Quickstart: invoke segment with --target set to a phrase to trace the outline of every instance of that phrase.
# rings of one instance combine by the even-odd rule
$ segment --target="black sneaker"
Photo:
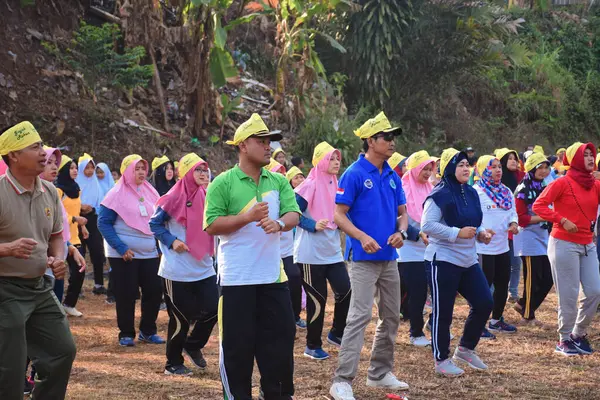
[[[163,374],[168,375],[186,376],[190,376],[194,373],[191,370],[184,365],[180,365],[178,366],[174,366],[166,367]]]
[[[105,287],[104,286],[96,287],[96,286],[92,289],[92,293],[95,295],[106,295],[107,293],[107,291]]]
[[[34,388],[34,383],[33,381],[26,378],[25,379],[24,390],[23,394],[26,395],[27,395],[31,394]]]
[[[589,355],[593,353],[593,350],[587,338],[587,334],[581,337],[577,337],[572,334],[571,333],[570,338],[572,343],[579,353],[583,355]]]
[[[579,353],[578,349],[575,346],[571,340],[565,340],[567,341],[562,341],[557,344],[555,348],[555,353],[566,356],[577,356]]]
[[[183,353],[187,355],[194,365],[200,369],[203,370],[207,368],[207,363],[203,355],[201,350],[188,350],[184,348]]]

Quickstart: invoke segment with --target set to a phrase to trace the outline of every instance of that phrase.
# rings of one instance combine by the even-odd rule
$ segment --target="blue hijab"
[[[81,203],[88,205],[97,210],[99,207],[102,200],[102,190],[101,188],[95,172],[95,164],[93,159],[85,158],[78,163],[78,174],[76,181],[81,190]],[[94,172],[90,178],[85,176],[84,171],[88,164],[94,165]]]
[[[432,199],[441,210],[444,220],[448,226],[460,228],[467,227],[480,227],[483,217],[479,197],[475,189],[468,185],[459,183],[455,175],[457,165],[461,161],[468,158],[465,152],[459,152],[451,159],[446,167],[441,181],[433,190],[428,197]]]
[[[100,168],[104,173],[104,179],[97,179],[100,185],[101,191],[101,198],[103,199],[110,190],[115,184],[114,179],[110,170],[107,164],[103,163],[99,163],[96,168]]]

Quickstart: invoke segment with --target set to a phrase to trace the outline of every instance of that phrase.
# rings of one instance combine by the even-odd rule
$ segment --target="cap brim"
[[[249,136],[251,137],[268,138],[272,141],[279,141],[283,139],[283,135],[281,133],[275,132],[259,132],[259,133]]]
[[[386,129],[381,132],[388,133],[393,133],[397,136],[403,133],[402,128],[398,127],[391,127],[393,128]]]

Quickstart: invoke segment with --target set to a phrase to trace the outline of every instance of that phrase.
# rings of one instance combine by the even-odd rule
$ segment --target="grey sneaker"
[[[465,372],[455,364],[451,358],[441,361],[436,361],[435,366],[435,372],[438,374],[450,377],[457,377],[463,374]]]
[[[488,368],[486,364],[481,360],[474,350],[471,350],[461,346],[458,346],[454,353],[453,359],[456,361],[461,361],[467,363],[471,367],[477,370],[487,370]]]

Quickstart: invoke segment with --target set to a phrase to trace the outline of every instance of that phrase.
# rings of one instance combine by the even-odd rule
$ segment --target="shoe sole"
[[[488,368],[480,368],[470,363],[469,361],[456,356],[453,356],[453,360],[457,362],[461,362],[466,363],[470,367],[476,370],[481,371],[487,371]]]
[[[558,350],[555,350],[554,353],[567,357],[577,356],[581,354],[579,352],[573,353],[566,353],[562,351]]]
[[[420,344],[411,343],[411,345],[416,347],[423,348],[427,347],[431,345],[431,343],[425,344],[424,345]]]
[[[488,328],[489,331],[494,333],[507,334],[514,334],[518,332],[516,331],[509,331],[494,329]]]
[[[335,394],[330,390],[329,393],[332,399],[337,400],[356,400],[355,397],[347,398],[343,399],[345,398],[340,397]]]
[[[192,376],[193,374],[194,373],[190,371],[189,373],[183,374],[176,374],[166,370],[164,372],[165,375],[170,376],[181,376],[185,377],[188,376]]]
[[[409,390],[409,385],[395,387],[391,386],[384,386],[386,385],[381,386],[371,382],[372,381],[367,381],[366,386],[374,388],[382,389],[395,390],[405,391]]]
[[[339,348],[341,348],[341,342],[339,345],[338,343],[331,340],[332,339],[327,338],[327,342],[330,344]]]
[[[142,343],[150,344],[154,345],[158,345],[165,344],[165,342],[164,341],[159,343],[155,342],[145,339],[139,338],[138,336],[138,341]]]
[[[575,346],[579,354],[584,355],[589,355],[593,354],[593,351],[590,352],[582,349],[580,348],[576,345]]]
[[[135,347],[135,344],[120,344],[119,342],[119,346],[124,347]]]
[[[330,358],[330,356],[328,356],[324,358],[319,358],[309,355],[305,353],[303,353],[303,356],[317,361],[321,361],[326,360]]]
[[[192,363],[194,365],[201,370],[204,370],[208,367],[206,366],[202,366],[196,363],[194,360],[186,350],[184,348],[183,353],[184,354],[185,354]]]
[[[463,375],[464,375],[465,372],[464,371],[458,374],[448,374],[440,371],[436,371],[436,374],[444,377],[455,378],[457,378]]]

